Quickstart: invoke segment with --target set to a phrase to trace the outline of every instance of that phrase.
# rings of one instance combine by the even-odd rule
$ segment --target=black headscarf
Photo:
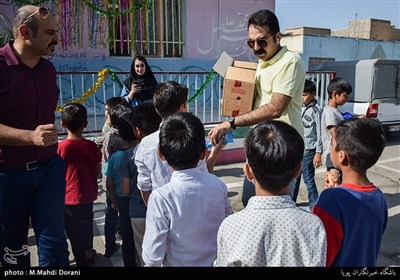
[[[135,94],[134,98],[138,98],[144,100],[152,99],[153,95],[153,91],[155,87],[158,83],[150,67],[149,66],[145,57],[139,55],[135,56],[132,62],[130,72],[130,77],[123,82],[129,92],[131,89],[131,84],[136,81],[143,83],[144,81],[144,84],[141,91]],[[135,70],[135,62],[137,59],[145,64],[145,73],[142,75],[138,75]]]

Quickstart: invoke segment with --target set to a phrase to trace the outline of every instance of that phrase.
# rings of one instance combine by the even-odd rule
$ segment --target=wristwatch
[[[230,117],[226,120],[230,123],[230,129],[236,129],[235,121],[235,117]]]

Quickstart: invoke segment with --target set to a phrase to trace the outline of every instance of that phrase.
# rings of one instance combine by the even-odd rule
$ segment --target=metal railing
[[[192,112],[201,119],[204,124],[220,122],[226,118],[220,115],[221,105],[223,78],[216,74],[202,94],[198,95],[193,101],[189,103],[189,111]],[[113,96],[119,96],[122,90],[119,85],[111,80],[111,75],[104,80],[104,81],[97,91],[86,100],[85,105],[88,111],[88,126],[85,132],[90,133],[101,131],[105,121],[104,106],[106,101]],[[76,98],[80,97],[86,92],[94,86],[98,78],[98,72],[57,72],[57,80],[61,94],[58,102],[58,106],[62,106]],[[210,72],[154,72],[156,79],[160,82],[171,80],[181,83],[188,87],[189,91],[189,98],[195,95],[197,90],[203,85]],[[307,72],[307,78],[311,79],[316,83],[317,89],[317,94],[321,107],[324,107],[327,101],[326,94],[326,88],[329,82],[334,76],[334,72]],[[115,72],[120,81],[124,81],[130,72]],[[56,118],[60,120],[60,113],[56,112]]]

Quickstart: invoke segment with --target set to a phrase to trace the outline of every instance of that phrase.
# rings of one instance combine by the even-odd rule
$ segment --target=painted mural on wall
[[[1,0],[0,5],[0,29],[11,30],[12,16],[20,6],[32,3],[49,7],[58,17],[60,29],[60,40],[57,51],[51,59],[55,65],[58,71],[99,71],[107,65],[118,71],[128,71],[131,61],[131,56],[110,56],[110,48],[115,42],[115,36],[119,37],[121,47],[128,46],[124,41],[133,38],[139,38],[141,45],[147,45],[146,32],[149,28],[150,23],[143,17],[143,24],[136,26],[127,26],[121,25],[121,34],[115,34],[115,28],[111,25],[117,22],[123,22],[124,17],[136,15],[139,10],[145,10],[139,15],[146,15],[146,10],[153,5],[155,0]],[[268,8],[274,10],[275,2],[270,0],[258,1],[245,1],[245,5],[239,1],[215,0],[198,1],[194,0],[181,1],[184,5],[182,21],[186,32],[184,56],[180,58],[148,57],[149,63],[153,69],[163,71],[180,71],[191,67],[192,71],[209,71],[221,53],[225,51],[235,58],[243,60],[255,60],[254,56],[244,43],[247,36],[247,19],[252,12],[262,8]],[[252,2],[250,6],[248,2]]]
[[[0,29],[7,30],[12,30],[11,22],[14,14],[21,5],[30,4],[49,7],[58,18],[59,24],[60,40],[55,55],[49,58],[59,72],[83,72],[90,71],[94,73],[85,75],[60,75],[58,80],[61,93],[59,106],[77,98],[85,97],[85,104],[93,115],[103,114],[105,100],[114,95],[119,95],[120,89],[110,78],[105,78],[103,83],[95,92],[91,90],[96,82],[96,73],[105,68],[119,72],[129,71],[133,56],[114,56],[110,55],[111,46],[115,48],[115,38],[119,38],[121,47],[134,48],[124,43],[130,38],[138,38],[140,45],[145,46],[148,42],[146,32],[149,28],[150,23],[144,15],[141,19],[142,24],[134,26],[121,25],[120,33],[109,32],[116,29],[111,25],[117,21],[124,23],[123,18],[135,13],[139,10],[143,9],[146,16],[146,9],[150,9],[156,0],[1,0],[0,5]],[[190,90],[190,97],[200,114],[205,110],[215,110],[214,118],[205,121],[218,121],[221,117],[218,110],[221,88],[221,78],[217,75],[213,75],[211,80],[209,74],[219,55],[224,51],[237,59],[254,61],[255,57],[245,43],[247,36],[247,21],[250,14],[257,10],[268,8],[274,11],[275,1],[267,0],[231,1],[225,0],[182,0],[183,5],[182,22],[184,32],[184,53],[182,57],[161,57],[149,56],[148,61],[154,72],[158,72],[157,77],[159,81],[173,79],[186,84]],[[184,76],[184,72],[203,72],[203,74]],[[175,75],[163,75],[162,71],[175,71]],[[120,81],[125,78],[125,74],[118,74]]]
[[[275,1],[254,1],[252,4],[247,1],[193,1],[188,6],[189,24],[193,30],[187,34],[188,38],[188,57],[197,57],[205,59],[217,59],[223,50],[236,59],[255,61],[256,58],[245,42],[248,37],[247,30],[247,25],[248,19],[252,13],[260,9],[266,9],[275,10]],[[207,13],[198,13],[203,10],[207,10]],[[196,23],[192,25],[190,22]]]

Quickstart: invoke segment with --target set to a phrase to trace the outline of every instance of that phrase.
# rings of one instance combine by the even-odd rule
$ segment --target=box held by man
[[[257,65],[258,64],[253,62],[237,61],[224,52],[217,61],[213,68],[219,74],[224,77],[222,113],[223,116],[232,116],[234,117],[248,112],[252,110],[255,86],[255,76]]]

